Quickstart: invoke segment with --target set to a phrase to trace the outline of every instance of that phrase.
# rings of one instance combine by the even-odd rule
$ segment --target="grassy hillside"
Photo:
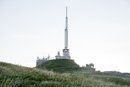
[[[43,70],[34,68],[29,68],[15,65],[7,63],[0,62],[0,87],[130,87],[130,78],[128,77],[118,76],[105,74],[105,73],[98,72],[92,73],[94,74],[87,72],[79,72],[79,71],[71,73],[63,73],[61,74]]]
[[[78,69],[79,69],[79,65],[76,64],[73,60],[67,59],[57,59],[53,60],[50,60],[46,62],[39,66],[37,66],[38,68],[45,69],[57,72],[69,72],[74,71]]]

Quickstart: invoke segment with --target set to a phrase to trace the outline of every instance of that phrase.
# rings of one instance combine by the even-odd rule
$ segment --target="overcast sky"
[[[68,6],[69,26],[69,46],[71,58],[75,60],[79,64],[82,66],[88,63],[94,63],[96,69],[103,71],[110,71],[114,70],[124,72],[130,72],[130,0],[0,0],[0,61],[8,62],[10,63],[17,64],[30,67],[35,67],[36,61],[37,56],[42,57],[47,57],[49,54],[53,59],[59,50],[62,54],[62,51],[64,47],[64,40],[65,18],[65,9],[66,5]]]

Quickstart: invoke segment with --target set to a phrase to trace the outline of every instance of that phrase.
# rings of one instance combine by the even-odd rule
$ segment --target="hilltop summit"
[[[74,71],[78,69],[79,69],[79,65],[74,62],[74,60],[68,59],[53,59],[55,60],[50,60],[45,62],[42,64],[37,66],[37,68],[45,69],[57,72],[69,72]]]

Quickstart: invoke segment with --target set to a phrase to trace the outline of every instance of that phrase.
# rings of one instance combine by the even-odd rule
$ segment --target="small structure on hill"
[[[38,66],[50,60],[50,56],[49,55],[46,59],[45,57],[41,58],[37,57],[36,66]]]
[[[85,68],[90,71],[95,71],[94,64],[92,63],[88,64],[87,63]]]
[[[88,64],[86,64],[86,67],[89,68],[94,68],[94,64],[92,63]]]

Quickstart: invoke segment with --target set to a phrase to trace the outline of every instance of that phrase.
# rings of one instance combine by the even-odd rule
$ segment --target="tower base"
[[[69,53],[69,49],[63,49],[63,58],[66,59],[70,59],[71,58]]]

